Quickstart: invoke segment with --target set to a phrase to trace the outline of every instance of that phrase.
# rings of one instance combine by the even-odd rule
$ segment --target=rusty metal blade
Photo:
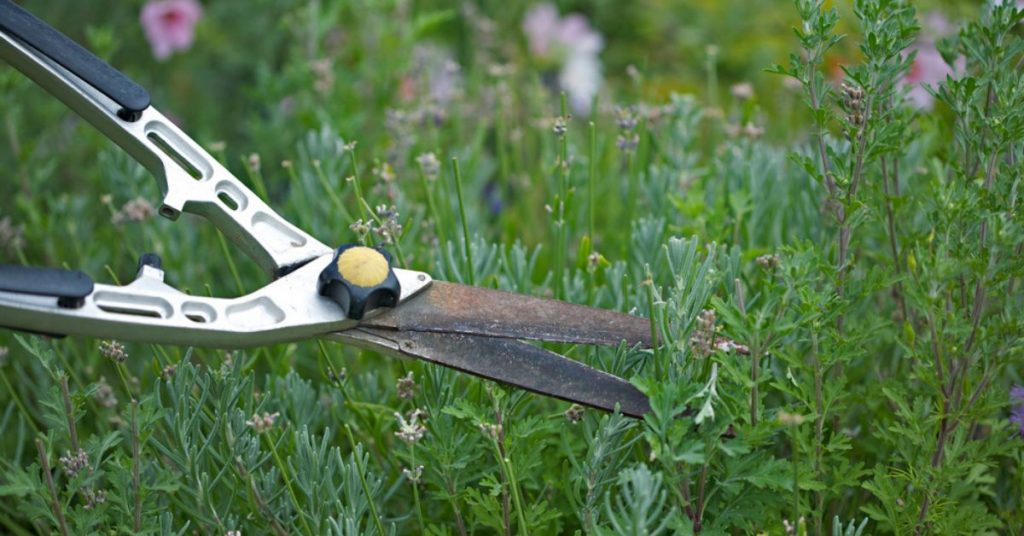
[[[623,414],[639,418],[650,410],[647,397],[627,381],[546,350],[518,340],[456,333],[436,333],[368,328],[361,327],[330,334],[329,339],[392,355],[417,358],[541,394],[612,412],[618,403]]]
[[[650,324],[647,319],[612,311],[502,291],[438,281],[433,281],[431,286],[400,306],[361,322],[361,326],[407,331],[454,333],[508,338],[584,344],[617,345],[624,342],[650,347],[652,341]]]

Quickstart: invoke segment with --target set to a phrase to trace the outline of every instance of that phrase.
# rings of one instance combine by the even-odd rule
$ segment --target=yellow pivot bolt
[[[400,293],[400,285],[392,269],[390,253],[380,248],[372,248],[355,244],[347,244],[338,248],[332,261],[320,274],[318,284],[318,293],[333,300],[340,305],[349,319],[361,320],[365,314],[379,307],[392,307],[397,304]]]

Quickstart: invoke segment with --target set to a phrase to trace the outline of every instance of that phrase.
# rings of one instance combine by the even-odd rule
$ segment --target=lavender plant
[[[642,421],[550,400],[423,363],[395,361],[351,348],[312,341],[234,352],[0,333],[0,523],[5,533],[312,534],[906,534],[1019,533],[1024,527],[1022,222],[1018,206],[1024,126],[1024,13],[1009,1],[949,9],[958,18],[940,25],[931,9],[900,0],[770,2],[772,16],[736,17],[736,2],[688,2],[639,10],[616,3],[530,6],[486,0],[454,7],[440,2],[331,3],[263,0],[205,3],[182,0],[190,30],[156,52],[154,29],[138,30],[138,2],[97,10],[91,1],[38,6],[39,14],[153,88],[155,99],[283,215],[327,241],[387,245],[399,264],[428,271],[440,279],[564,299],[648,317],[659,344],[650,349],[552,346],[562,354],[633,380],[650,397],[652,410]],[[155,218],[156,187],[143,170],[11,69],[0,69],[0,160],[11,195],[0,200],[0,261],[75,267],[114,284],[131,279],[140,252],[156,251],[173,283],[195,294],[237,296],[266,282],[207,226]],[[790,48],[790,61],[762,71]]]

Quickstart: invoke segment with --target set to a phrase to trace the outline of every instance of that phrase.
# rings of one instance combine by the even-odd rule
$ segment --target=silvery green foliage
[[[864,518],[858,525],[855,520],[851,520],[849,524],[844,527],[843,523],[838,516],[833,517],[832,532],[833,536],[861,536],[865,529],[868,523],[868,518]]]
[[[516,241],[512,246],[501,250],[501,259],[502,273],[499,277],[499,288],[523,294],[532,294],[536,286],[546,286],[547,280],[539,285],[535,284],[533,275],[537,269],[537,265],[543,246],[539,245],[529,250],[520,241]]]
[[[385,492],[383,479],[376,475],[366,474],[362,468],[369,466],[369,455],[359,446],[347,456],[343,456],[340,447],[331,445],[330,439],[332,435],[329,429],[318,439],[304,428],[296,434],[296,451],[289,464],[296,476],[295,485],[300,495],[308,506],[305,512],[311,527],[315,533],[322,533],[327,529],[320,524],[329,518],[334,526],[335,521],[349,529],[354,528],[365,535],[375,530],[369,506],[370,502],[379,502],[383,500]],[[370,491],[370,498],[365,494],[361,484],[361,480],[366,480]]]
[[[686,366],[690,352],[690,337],[698,315],[705,307],[715,284],[715,245],[710,245],[704,254],[696,236],[688,240],[673,236],[663,247],[659,260],[667,268],[668,280],[664,289],[659,288],[652,279],[653,317],[663,341],[662,349],[668,352],[668,357],[662,359],[671,366],[672,374],[677,374],[680,367]]]
[[[469,267],[464,253],[465,249],[461,241],[457,242],[448,242],[442,245],[442,250],[438,252],[437,277],[443,280],[465,283],[474,282],[492,282],[497,275],[500,266],[501,258],[499,252],[502,246],[486,241],[482,236],[475,236],[471,242],[473,265]],[[472,269],[472,276],[468,271]]]
[[[84,1],[31,6],[151,88],[154,101],[281,214],[327,243],[382,243],[380,233],[356,234],[381,204],[393,219],[395,261],[445,280],[588,304],[649,318],[659,343],[655,348],[551,345],[547,348],[631,380],[650,397],[652,411],[642,421],[611,415],[478,380],[455,371],[314,340],[235,352],[129,344],[112,360],[91,340],[0,335],[0,532],[16,534],[567,534],[905,534],[1018,533],[1024,525],[1023,444],[1006,394],[1022,383],[1024,312],[1020,194],[1024,145],[1023,16],[1014,2],[945,2],[918,13],[904,0],[691,2],[684,11],[656,2],[639,10],[624,2],[589,3],[584,14],[605,36],[605,85],[588,113],[566,118],[548,72],[557,68],[522,45],[523,3],[480,1],[457,6],[261,0],[207,2],[194,49],[158,65],[130,28],[140,4]],[[193,295],[238,296],[269,281],[212,228],[187,215],[176,222],[146,216],[160,194],[144,170],[12,69],[0,69],[0,166],[7,195],[0,197],[0,262],[80,268],[104,284],[129,282],[141,252],[160,253],[169,282]],[[907,77],[943,56],[951,73],[921,90]],[[787,52],[791,60],[770,69],[787,77],[763,77],[764,63]],[[932,8],[966,17],[935,29]],[[439,100],[431,83],[447,76],[456,91]],[[911,106],[923,92],[934,104],[928,112]],[[453,158],[461,168],[462,200],[457,195]],[[421,429],[398,434],[414,414]],[[796,28],[777,35],[781,18]]]
[[[666,533],[677,523],[675,507],[668,508],[668,492],[662,488],[662,474],[651,471],[644,463],[634,467],[626,469],[619,473],[618,479],[619,493],[613,497],[610,493],[605,500],[605,513],[610,528],[597,531],[601,534],[639,535],[656,535]]]
[[[577,505],[580,521],[587,531],[592,531],[602,523],[602,501],[626,460],[630,448],[635,444],[640,436],[628,434],[635,425],[630,419],[619,414],[601,417],[592,438],[588,439],[587,451],[584,458],[577,460],[574,475],[575,486],[573,498]]]

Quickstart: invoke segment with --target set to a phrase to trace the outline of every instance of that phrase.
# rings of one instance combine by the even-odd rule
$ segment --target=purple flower
[[[558,37],[559,42],[565,46],[571,48],[576,53],[582,53],[597,54],[603,46],[603,37],[593,29],[586,17],[580,14],[571,14],[562,19]]]
[[[202,7],[197,0],[151,0],[146,3],[141,12],[140,19],[145,35],[151,46],[154,57],[162,62],[175,52],[188,50],[194,42],[196,24],[202,16]]]
[[[491,216],[496,217],[500,215],[504,207],[504,203],[500,184],[496,180],[491,180],[485,184],[481,196],[487,207]]]
[[[533,6],[525,16],[523,22],[523,30],[527,37],[531,53],[537,56],[546,56],[550,54],[553,43],[559,30],[560,20],[558,9],[552,4],[547,3]]]
[[[1024,386],[1017,385],[1010,389],[1010,398],[1016,403],[1016,407],[1012,410],[1009,421],[1019,426],[1018,432],[1024,437]]]
[[[1011,412],[1010,421],[1011,422],[1019,426],[1018,432],[1024,438],[1024,406],[1018,406]]]
[[[419,86],[432,103],[447,104],[462,94],[463,79],[461,67],[454,59],[452,54],[448,49],[432,44],[418,44],[412,49],[413,67],[414,80],[410,80],[414,87],[410,88],[415,94]]]

